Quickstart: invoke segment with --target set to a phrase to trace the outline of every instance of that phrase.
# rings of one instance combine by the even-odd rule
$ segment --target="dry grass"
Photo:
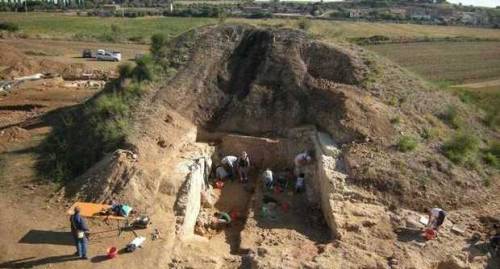
[[[482,41],[480,42],[431,42],[376,45],[368,46],[368,48],[390,59],[391,60],[431,81],[450,81],[454,84],[458,84],[488,80],[500,77],[500,42],[488,42]]]

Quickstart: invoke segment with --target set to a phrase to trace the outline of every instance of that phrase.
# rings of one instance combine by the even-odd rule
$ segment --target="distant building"
[[[105,4],[107,5],[103,5],[102,8],[104,11],[111,12],[119,11],[121,8],[121,6],[116,4]]]

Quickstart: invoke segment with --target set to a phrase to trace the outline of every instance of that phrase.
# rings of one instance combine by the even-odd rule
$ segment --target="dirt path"
[[[494,80],[484,81],[475,83],[471,83],[459,85],[452,86],[454,87],[461,88],[463,88],[478,89],[485,88],[500,87],[500,79],[496,79]]]

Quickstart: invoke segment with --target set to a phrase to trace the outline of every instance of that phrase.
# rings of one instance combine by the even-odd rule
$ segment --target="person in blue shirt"
[[[75,243],[77,251],[74,255],[78,255],[82,259],[87,259],[87,248],[88,242],[87,235],[89,230],[84,220],[80,215],[80,208],[75,206],[74,214],[70,216],[71,230]]]

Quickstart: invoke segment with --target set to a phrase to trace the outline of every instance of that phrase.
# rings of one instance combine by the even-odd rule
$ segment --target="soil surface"
[[[0,98],[0,236],[5,243],[0,245],[0,268],[50,267],[61,268],[317,268],[498,268],[498,258],[488,254],[487,242],[493,223],[499,223],[500,184],[497,171],[485,170],[485,174],[493,179],[490,187],[484,186],[482,173],[450,163],[439,151],[445,137],[420,139],[418,148],[408,154],[398,151],[395,144],[403,134],[419,137],[423,130],[432,128],[446,134],[454,131],[436,116],[452,103],[468,116],[467,123],[485,140],[491,135],[473,113],[456,98],[446,93],[430,90],[428,85],[397,67],[355,46],[323,43],[312,39],[304,32],[285,29],[263,29],[240,25],[205,26],[185,34],[163,47],[164,60],[178,71],[171,80],[156,82],[134,110],[133,121],[122,148],[110,153],[69,185],[54,184],[40,179],[35,168],[38,155],[36,148],[50,133],[52,121],[47,115],[57,116],[59,109],[80,104],[100,90],[81,86],[69,87],[57,79],[28,82]],[[257,176],[252,176],[250,184],[229,183],[220,191],[215,191],[216,202],[208,212],[237,210],[239,216],[230,227],[208,238],[197,236],[181,237],[178,233],[184,219],[175,210],[193,160],[212,154],[213,144],[196,141],[198,130],[270,138],[290,136],[290,130],[309,125],[328,134],[338,147],[335,159],[342,163],[342,169],[324,160],[318,165],[327,175],[324,184],[331,189],[317,187],[316,200],[326,197],[331,212],[325,212],[324,203],[313,203],[310,194],[264,191]],[[116,224],[89,219],[92,235],[88,261],[74,260],[66,209],[76,200],[103,202],[112,199],[124,201],[152,218],[153,222],[148,229],[135,231],[148,238],[145,247],[130,254],[120,251],[118,258],[107,260],[105,250],[112,245],[121,249],[136,236],[130,230],[119,233]],[[0,50],[0,59],[29,59],[30,66],[8,65],[1,73],[41,70],[48,63],[57,71],[102,68],[105,73],[113,68],[112,63],[93,63],[77,58],[82,48],[101,48],[102,44],[75,42],[68,50],[60,41],[40,41],[40,47],[27,40],[2,40],[1,46],[24,48],[7,55]],[[441,206],[450,212],[437,239],[425,242],[417,219],[431,206]],[[51,45],[63,55],[27,56],[25,50],[50,52]],[[145,51],[143,46],[122,47],[130,58],[135,51]],[[160,231],[160,239],[153,241],[151,235],[155,228]],[[297,142],[307,139],[309,134],[297,132]],[[68,151],[86,145],[64,145]],[[293,158],[286,161],[293,167]],[[274,198],[276,203],[264,202]],[[258,176],[261,170],[251,172]]]

